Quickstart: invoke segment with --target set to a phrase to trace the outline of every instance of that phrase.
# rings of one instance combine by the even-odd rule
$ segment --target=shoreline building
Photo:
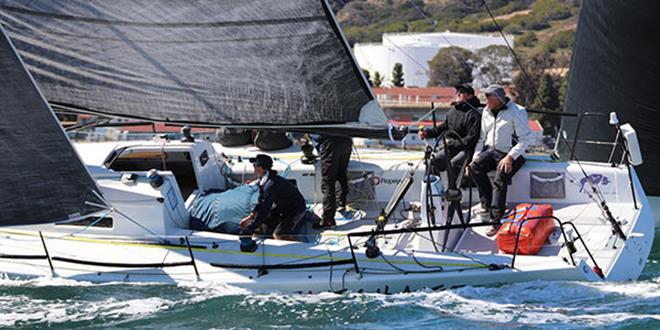
[[[383,78],[383,86],[391,86],[392,71],[395,63],[401,63],[403,68],[405,87],[426,87],[429,79],[429,68],[428,63],[437,53],[442,48],[454,46],[473,51],[493,45],[507,45],[500,35],[492,35],[444,32],[436,32],[434,33],[387,33],[383,34],[381,43],[355,43],[353,50],[356,59],[361,68],[369,70],[372,79],[377,71]],[[508,35],[506,37],[513,46],[513,37]]]

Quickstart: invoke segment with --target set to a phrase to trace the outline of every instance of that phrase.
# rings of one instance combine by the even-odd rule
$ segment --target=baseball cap
[[[462,84],[458,84],[454,86],[457,92],[464,93],[472,95],[476,94],[473,88],[473,87],[466,83]]]
[[[271,170],[273,163],[273,161],[271,157],[265,154],[259,154],[252,158],[249,158],[249,162],[254,164],[267,170]]]

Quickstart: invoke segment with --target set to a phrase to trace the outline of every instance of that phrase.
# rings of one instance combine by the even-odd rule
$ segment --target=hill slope
[[[380,42],[382,33],[395,32],[438,32],[445,31],[479,33],[494,33],[500,30],[490,17],[482,0],[330,0],[336,12],[338,20],[351,44],[358,42]],[[505,33],[516,35],[516,50],[525,55],[531,55],[543,51],[552,53],[557,66],[567,66],[570,56],[579,5],[579,0],[486,0],[486,4]]]

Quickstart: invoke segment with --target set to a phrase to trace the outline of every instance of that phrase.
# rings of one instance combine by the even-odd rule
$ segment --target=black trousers
[[[477,186],[479,193],[481,202],[483,206],[491,208],[491,213],[494,220],[499,220],[502,216],[506,209],[506,200],[507,190],[513,176],[525,163],[525,159],[521,156],[513,161],[512,171],[508,173],[498,170],[498,162],[507,155],[490,147],[486,151],[482,152],[476,160],[471,165],[471,174]],[[497,169],[497,171],[492,186],[487,174],[491,171]]]
[[[352,149],[352,139],[345,137],[329,137],[323,141],[319,147],[320,160],[321,164],[321,188],[323,196],[323,211],[322,218],[324,222],[333,223],[337,206],[345,206],[348,193],[348,184],[347,169]],[[339,183],[339,190],[336,189],[336,183]]]
[[[450,160],[449,165],[451,169],[448,173],[448,178],[449,182],[456,183],[456,187],[458,187],[458,183],[457,180],[460,174],[463,169],[467,155],[465,151],[461,151],[451,150],[445,151],[445,149],[442,149],[433,154],[433,158],[431,162],[432,167],[430,172],[435,175],[439,175],[441,171],[442,172],[447,170],[447,156]]]

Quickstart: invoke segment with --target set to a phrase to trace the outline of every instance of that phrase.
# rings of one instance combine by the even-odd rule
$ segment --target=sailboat
[[[57,123],[52,108],[144,120],[203,126],[255,127],[364,136],[389,136],[393,133],[358,67],[326,1],[275,1],[253,0],[213,2],[201,7],[191,2],[156,1],[141,9],[100,2],[74,1],[58,4],[0,0],[0,64],[0,99],[5,119],[0,147],[9,160],[0,183],[0,193],[7,205],[0,209],[0,272],[20,276],[53,276],[90,282],[217,282],[260,292],[371,292],[388,293],[536,280],[628,281],[639,277],[651,248],[654,232],[653,219],[644,190],[634,168],[643,161],[633,127],[604,119],[602,127],[621,133],[615,147],[623,146],[622,163],[531,158],[513,179],[507,200],[513,205],[523,203],[551,205],[555,213],[540,220],[552,223],[552,233],[535,254],[522,254],[520,230],[512,253],[499,250],[497,240],[484,235],[490,225],[472,217],[471,209],[464,212],[455,194],[449,194],[441,178],[413,165],[391,165],[397,175],[391,190],[368,193],[360,217],[339,221],[336,229],[302,232],[300,241],[285,241],[256,236],[257,251],[243,252],[239,236],[190,229],[191,206],[206,193],[225,190],[250,173],[237,171],[243,157],[231,157],[207,141],[187,137],[181,141],[166,139],[113,146],[98,166],[85,166]],[[318,164],[296,164],[292,177],[313,208]],[[364,173],[379,173],[387,160],[363,160]]]

